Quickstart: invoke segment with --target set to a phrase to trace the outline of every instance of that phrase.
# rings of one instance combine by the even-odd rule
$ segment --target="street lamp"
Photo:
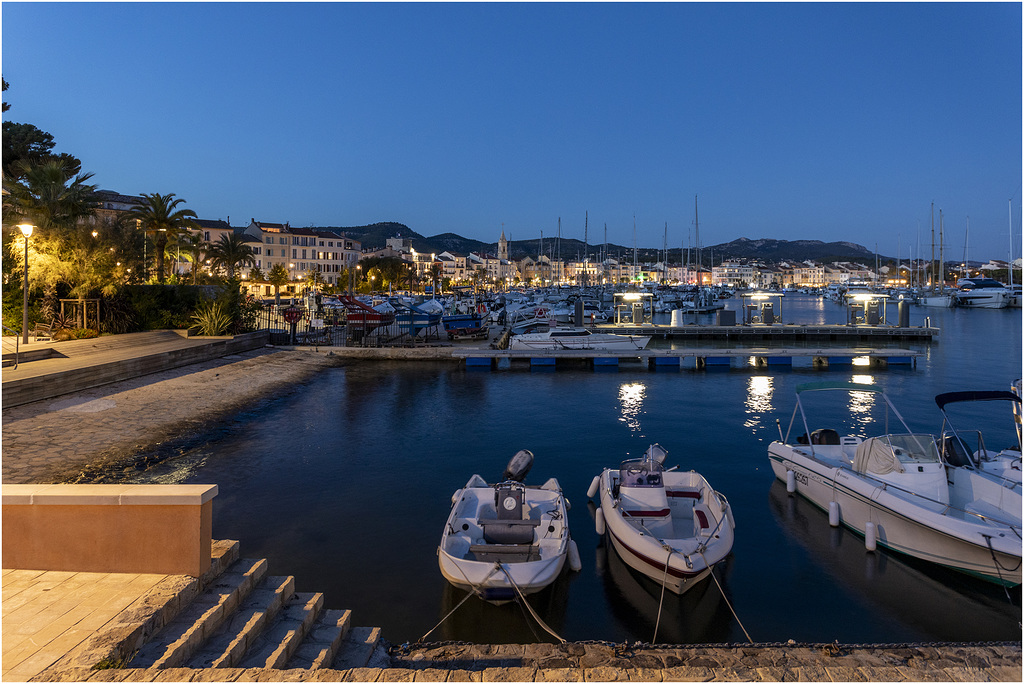
[[[34,228],[32,224],[24,223],[17,226],[25,238],[24,288],[23,297],[23,324],[22,326],[23,344],[28,344],[28,291],[29,287],[28,268],[28,240],[32,233]]]

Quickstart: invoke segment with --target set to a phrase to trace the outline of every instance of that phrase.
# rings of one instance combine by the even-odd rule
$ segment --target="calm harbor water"
[[[932,398],[943,391],[1006,388],[1021,375],[1021,310],[914,309],[910,325],[920,325],[926,315],[941,331],[934,342],[898,345],[925,352],[915,368],[822,370],[798,363],[791,371],[734,365],[731,370],[658,372],[624,365],[617,371],[476,371],[435,363],[362,363],[332,370],[292,393],[256,407],[133,481],[217,483],[221,491],[214,503],[214,536],[241,540],[243,556],[268,558],[273,575],[294,574],[298,591],[323,591],[328,607],[353,609],[355,624],[381,626],[384,638],[397,643],[421,638],[463,598],[438,572],[436,549],[453,494],[474,472],[493,482],[516,450],[526,447],[537,456],[528,484],[556,476],[571,502],[570,527],[584,566],[529,599],[548,624],[567,640],[651,641],[658,614],[660,588],[626,568],[597,535],[586,491],[594,475],[658,441],[670,452],[666,464],[699,471],[730,500],[737,523],[733,555],[717,572],[722,590],[710,579],[682,597],[666,594],[656,641],[674,643],[742,642],[746,640],[729,603],[754,641],[869,642],[1019,640],[1022,594],[884,552],[868,554],[858,536],[828,527],[827,514],[788,494],[769,469],[766,448],[792,416],[796,384],[822,379],[870,381],[883,386],[914,430],[938,433],[942,420]],[[485,642],[527,642],[543,634],[515,604],[496,607],[471,598],[428,638]],[[843,307],[809,296],[786,296],[783,320],[808,324],[846,322]],[[1013,443],[1008,407],[989,408],[965,421],[982,429],[989,444]],[[863,424],[864,435],[882,431]]]

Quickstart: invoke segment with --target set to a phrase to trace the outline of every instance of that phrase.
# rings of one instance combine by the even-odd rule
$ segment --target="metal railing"
[[[19,363],[20,343],[21,334],[11,329],[6,326],[2,326],[2,352],[5,356],[13,351],[14,357],[13,369],[17,369]]]
[[[349,321],[345,309],[325,308],[315,313],[305,307],[296,306],[300,311],[300,317],[294,324],[294,340],[292,329],[293,324],[285,319],[285,310],[291,306],[283,304],[279,306],[270,304],[257,314],[256,329],[269,331],[269,344],[284,346],[290,345],[326,347],[396,347],[435,342],[447,338],[441,325],[418,331],[415,336],[411,335],[410,325],[397,320],[393,323],[379,326],[358,321]]]

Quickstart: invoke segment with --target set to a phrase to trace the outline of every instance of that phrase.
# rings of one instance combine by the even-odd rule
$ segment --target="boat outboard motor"
[[[667,456],[667,450],[659,444],[655,443],[650,446],[645,453],[645,459],[658,463],[663,465]]]
[[[518,482],[522,482],[532,467],[534,459],[534,455],[528,450],[523,449],[517,452],[508,463],[503,475],[503,480],[513,480]]]

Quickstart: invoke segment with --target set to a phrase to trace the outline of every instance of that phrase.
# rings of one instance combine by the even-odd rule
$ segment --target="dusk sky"
[[[246,225],[251,218],[300,226],[351,226],[395,220],[428,237],[446,231],[493,243],[503,229],[513,241],[555,236],[584,239],[584,213],[589,212],[589,242],[626,244],[644,247],[662,247],[666,227],[670,248],[694,242],[694,196],[699,196],[700,239],[704,246],[745,238],[846,240],[892,256],[930,256],[930,203],[945,213],[946,257],[961,259],[968,220],[970,259],[1008,258],[1012,202],[1015,256],[1020,256],[1022,157],[1022,12],[1020,3],[659,4],[39,3],[2,3],[2,73],[8,83],[6,120],[29,123],[54,135],[57,151],[75,154],[100,188],[126,193],[175,193],[202,217]]]

